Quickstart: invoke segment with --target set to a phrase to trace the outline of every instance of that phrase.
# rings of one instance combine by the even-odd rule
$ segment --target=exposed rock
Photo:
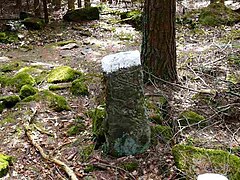
[[[64,20],[67,21],[72,21],[77,22],[93,20],[99,20],[99,15],[100,13],[98,8],[96,7],[86,7],[88,8],[83,8],[70,11],[67,12],[63,17]]]

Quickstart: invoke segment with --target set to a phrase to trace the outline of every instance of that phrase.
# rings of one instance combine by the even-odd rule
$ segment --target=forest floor
[[[223,26],[216,28],[199,26],[193,29],[177,24],[177,55],[178,83],[159,83],[159,79],[152,79],[152,84],[145,87],[146,95],[150,101],[155,101],[159,94],[167,96],[170,108],[169,119],[173,120],[175,125],[173,138],[164,144],[159,136],[159,142],[144,153],[139,155],[119,158],[114,158],[102,153],[101,149],[92,151],[87,149],[94,144],[92,133],[92,121],[86,112],[103,104],[101,59],[106,55],[123,51],[140,50],[141,42],[141,32],[137,31],[129,24],[120,24],[118,15],[103,13],[99,21],[95,21],[83,23],[70,23],[57,19],[49,23],[43,30],[35,31],[20,30],[21,42],[14,44],[0,44],[0,65],[7,64],[21,60],[22,66],[42,65],[50,69],[62,65],[67,65],[88,75],[91,79],[88,84],[90,96],[79,97],[73,96],[68,89],[54,91],[60,95],[64,95],[71,107],[71,111],[55,112],[39,102],[33,102],[27,105],[23,105],[20,110],[16,107],[4,110],[0,116],[0,152],[14,157],[10,172],[4,179],[67,179],[67,175],[58,165],[44,159],[25,134],[24,126],[31,116],[34,122],[41,124],[45,131],[37,130],[33,132],[34,138],[44,151],[67,164],[75,173],[79,179],[179,179],[185,176],[175,167],[171,149],[172,145],[183,142],[200,147],[209,148],[217,148],[227,150],[240,145],[240,78],[240,49],[240,23],[233,26]],[[185,110],[193,110],[204,116],[207,125],[203,128],[198,124],[179,125],[179,114]],[[75,135],[68,135],[67,130],[79,122],[84,123],[84,130]],[[74,40],[75,45],[70,48],[66,46],[58,47],[55,43]],[[12,90],[1,88],[1,96],[13,94]],[[137,164],[137,168],[129,169],[123,165],[129,162]],[[11,114],[15,114],[13,121],[3,121]],[[41,83],[39,88],[44,88],[45,83]],[[166,121],[165,125],[170,123]]]

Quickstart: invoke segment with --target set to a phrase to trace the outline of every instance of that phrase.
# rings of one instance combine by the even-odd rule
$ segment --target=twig
[[[25,125],[24,127],[26,134],[28,138],[32,144],[40,153],[43,158],[58,165],[62,167],[65,172],[67,173],[71,180],[78,180],[77,176],[75,174],[71,168],[63,162],[57,159],[46,154],[39,144],[36,142],[34,140],[32,136],[32,135],[31,131],[29,127]]]

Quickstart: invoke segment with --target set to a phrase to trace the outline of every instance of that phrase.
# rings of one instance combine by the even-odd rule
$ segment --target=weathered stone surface
[[[143,76],[140,61],[140,53],[137,51],[131,51],[108,56],[103,58],[102,62],[103,70],[105,71],[106,93],[106,109],[107,115],[105,121],[105,127],[106,145],[108,153],[114,156],[120,156],[131,155],[141,153],[145,151],[149,147],[150,143],[150,128],[147,121],[144,104],[143,83]]]
[[[92,20],[99,20],[99,13],[100,13],[98,8],[96,7],[86,7],[88,8],[83,8],[70,11],[67,12],[63,17],[64,20],[67,21],[72,21],[76,22]]]

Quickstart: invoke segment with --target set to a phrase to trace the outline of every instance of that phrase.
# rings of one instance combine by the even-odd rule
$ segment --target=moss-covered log
[[[107,115],[105,121],[105,128],[106,144],[108,153],[114,156],[120,156],[136,154],[144,152],[149,146],[150,142],[150,128],[147,122],[145,111],[144,103],[143,84],[143,75],[140,60],[140,55],[138,51],[133,51],[129,52],[125,52],[107,56],[103,58],[102,62],[105,73],[106,93],[106,109]]]

